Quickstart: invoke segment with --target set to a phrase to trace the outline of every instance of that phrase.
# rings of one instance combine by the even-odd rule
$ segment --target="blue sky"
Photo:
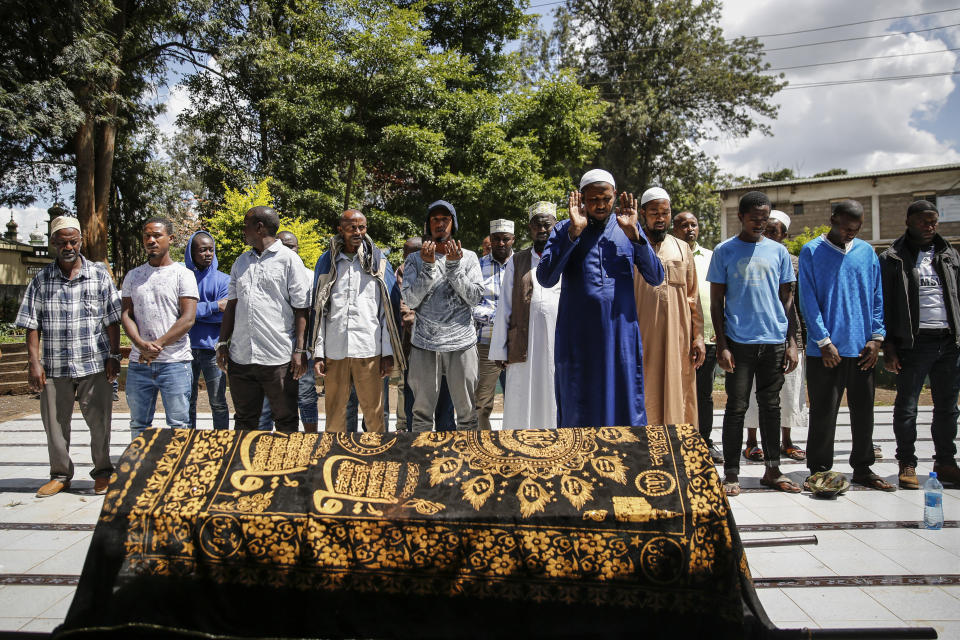
[[[755,175],[762,171],[790,168],[802,176],[838,166],[856,172],[960,162],[960,75],[955,75],[782,91],[775,99],[780,106],[779,118],[769,123],[774,136],[753,135],[745,139],[722,139],[703,145],[707,152],[716,156],[722,169],[735,175]],[[939,73],[957,70],[960,51],[946,51],[960,48],[960,25],[960,10],[942,12],[959,5],[953,0],[731,0],[724,4],[722,25],[727,36],[771,34],[870,20],[875,22],[800,34],[762,38],[771,67],[789,67],[852,59],[873,58],[860,62],[795,69],[787,72],[791,84]],[[169,111],[157,120],[162,131],[173,132],[176,116],[189,100],[172,79],[171,86],[157,88],[157,99],[166,103]],[[45,229],[47,201],[13,212],[24,239],[38,222]],[[911,34],[852,40],[868,36],[943,27],[947,28]],[[541,24],[550,27],[550,5],[530,10],[542,14]],[[778,50],[769,50],[829,40],[846,40],[838,43]],[[881,19],[929,12],[941,13],[893,20]],[[72,198],[72,187],[65,184],[60,196],[66,199]],[[9,219],[10,209],[0,208],[0,224]],[[531,4],[540,4],[546,0],[531,0]]]

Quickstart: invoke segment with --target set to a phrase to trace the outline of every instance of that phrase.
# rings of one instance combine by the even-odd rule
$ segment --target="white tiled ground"
[[[80,574],[92,531],[32,531],[5,529],[3,523],[95,524],[103,499],[92,494],[88,434],[79,415],[75,416],[72,453],[77,467],[73,492],[40,500],[32,492],[47,479],[45,438],[38,415],[0,423],[0,485],[14,490],[0,492],[0,578],[4,574],[39,574],[76,575]],[[826,531],[743,532],[743,539],[817,535],[820,545],[754,548],[747,551],[752,574],[759,578],[932,574],[960,574],[960,529],[953,528],[936,531],[903,528]],[[947,586],[901,586],[761,588],[757,591],[769,617],[780,627],[933,626],[943,638],[960,638],[960,585]],[[789,495],[767,491],[758,493],[746,492],[731,500],[738,525],[834,522],[917,521],[922,517],[922,491],[888,493],[854,490],[834,501],[817,500],[806,494]],[[0,630],[48,631],[62,621],[72,600],[73,586],[0,586]],[[890,407],[877,407],[875,437],[884,449],[885,459],[873,469],[893,483],[897,482]],[[850,433],[845,409],[838,425],[836,470],[847,472]],[[129,442],[128,415],[115,414],[112,453],[118,456]],[[946,520],[960,520],[960,489],[945,490],[944,505]],[[741,476],[744,487],[757,487],[764,467],[741,463]],[[932,444],[924,427],[917,448],[920,459],[932,457]],[[781,469],[798,482],[808,474],[803,464],[783,464]],[[930,424],[930,408],[921,408],[920,425]],[[794,440],[802,445],[807,440],[803,430],[795,430]],[[200,427],[211,427],[209,414],[200,417]],[[918,471],[925,475],[933,463],[921,462]],[[714,434],[719,439],[720,415],[718,411]],[[498,428],[500,415],[491,418]]]

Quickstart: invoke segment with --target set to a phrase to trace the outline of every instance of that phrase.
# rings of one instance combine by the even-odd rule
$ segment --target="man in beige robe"
[[[693,255],[688,244],[666,233],[672,217],[669,194],[659,187],[649,189],[642,195],[640,217],[648,238],[664,267],[665,281],[653,288],[635,273],[635,291],[643,350],[643,373],[646,412],[649,424],[698,424],[696,382],[696,370],[703,362],[705,355],[703,331],[703,316]]]

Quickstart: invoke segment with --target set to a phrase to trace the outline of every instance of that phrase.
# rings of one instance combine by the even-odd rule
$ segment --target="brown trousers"
[[[94,478],[110,475],[113,471],[109,452],[112,412],[112,388],[104,371],[75,379],[67,377],[47,378],[40,397],[42,422],[46,432],[51,478],[66,481],[73,477],[74,466],[69,454],[72,414],[75,401],[79,403],[80,409],[91,435],[91,452],[94,467],[90,475]]]
[[[346,406],[350,396],[351,380],[356,390],[358,402],[366,424],[367,431],[381,433],[385,431],[383,416],[383,381],[380,375],[380,355],[367,358],[346,358],[338,360],[326,359],[326,370],[324,379],[326,424],[325,431],[334,432],[346,432]]]

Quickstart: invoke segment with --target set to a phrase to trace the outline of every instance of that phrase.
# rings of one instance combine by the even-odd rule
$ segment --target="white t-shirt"
[[[918,272],[919,292],[919,328],[926,329],[940,329],[949,327],[946,308],[944,302],[942,283],[933,263],[934,251],[932,247],[929,251],[918,250],[916,266]]]
[[[132,298],[134,316],[140,336],[145,341],[153,341],[164,335],[180,317],[180,297],[200,299],[195,276],[182,263],[174,263],[161,267],[154,267],[146,263],[128,272],[122,284],[122,298]],[[187,333],[176,342],[165,346],[155,362],[171,362],[192,361],[192,356],[189,334]],[[130,362],[139,362],[140,351],[134,345],[130,354]]]

